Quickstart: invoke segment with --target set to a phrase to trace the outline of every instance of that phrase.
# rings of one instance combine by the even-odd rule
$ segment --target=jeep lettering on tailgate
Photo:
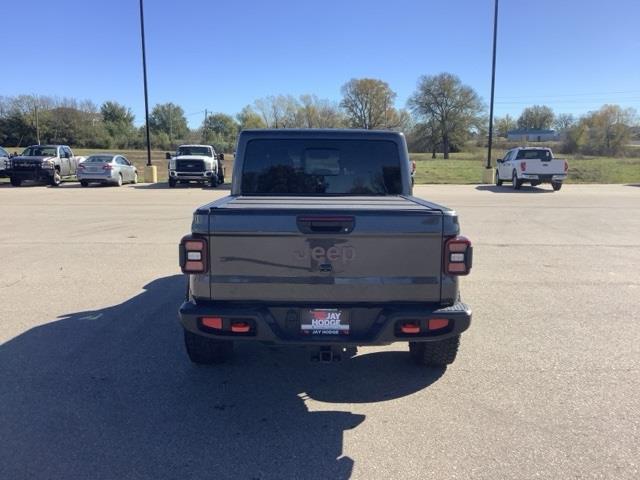
[[[321,246],[311,247],[305,250],[296,250],[293,255],[298,259],[303,260],[309,258],[316,262],[329,261],[333,262],[336,261],[340,261],[344,264],[347,264],[355,259],[355,249],[350,246],[344,246],[340,247],[334,246],[327,248]]]

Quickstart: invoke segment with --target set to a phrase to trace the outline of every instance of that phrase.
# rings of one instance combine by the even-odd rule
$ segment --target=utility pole
[[[206,141],[207,123],[208,111],[209,110],[205,109],[205,113],[203,127],[203,143],[206,143],[207,139]]]
[[[173,132],[172,127],[172,108],[170,105],[169,112],[169,125],[170,127],[169,138],[171,146],[173,144],[172,139]]]
[[[38,109],[37,98],[36,101],[34,105],[35,119],[35,123],[37,140],[37,144],[40,144],[40,137],[39,122]]]
[[[494,22],[493,43],[492,73],[491,89],[490,108],[489,128],[488,151],[486,169],[491,169],[491,156],[492,152],[493,130],[494,104],[495,81],[496,59],[497,30],[498,20],[498,6],[499,0],[495,0]]]
[[[147,166],[152,166],[151,159],[150,131],[149,120],[148,96],[147,79],[146,56],[144,21],[144,15],[143,0],[139,0],[140,13],[141,33],[142,52],[143,68],[144,93],[145,107],[146,142],[147,146]]]

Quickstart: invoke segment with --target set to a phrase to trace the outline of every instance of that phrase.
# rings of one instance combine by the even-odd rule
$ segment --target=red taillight
[[[564,164],[564,171],[567,172],[568,170],[568,163],[565,159]]]
[[[248,322],[240,321],[234,321],[231,325],[231,331],[235,333],[247,333],[251,330],[251,326]]]
[[[418,323],[405,323],[401,325],[401,332],[405,334],[419,334],[420,332],[420,327]]]
[[[107,163],[108,164],[104,164],[102,168],[104,169],[102,170],[108,171],[113,169],[113,166],[111,164]]]
[[[526,171],[526,162],[522,161],[520,164],[520,168],[522,172]]]
[[[466,275],[470,272],[472,265],[472,253],[473,251],[471,241],[465,237],[461,236],[456,236],[446,241],[444,251],[444,272],[453,275]]]
[[[207,271],[207,243],[205,239],[186,236],[181,241],[179,251],[180,266],[183,273],[203,273]]]

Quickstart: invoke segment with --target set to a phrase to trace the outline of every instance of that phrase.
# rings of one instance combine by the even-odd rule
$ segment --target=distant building
[[[507,132],[507,139],[510,141],[537,142],[544,142],[557,140],[559,137],[555,130],[537,129],[516,129]]]

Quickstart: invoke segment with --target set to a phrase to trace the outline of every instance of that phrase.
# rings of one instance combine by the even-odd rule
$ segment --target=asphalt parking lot
[[[406,344],[362,349],[354,360],[335,365],[311,364],[303,351],[242,345],[232,364],[210,368],[192,367],[184,353],[176,312],[185,288],[177,266],[177,242],[188,231],[193,208],[228,192],[221,190],[144,185],[86,189],[67,183],[60,188],[0,186],[0,479],[213,478],[217,479],[348,478],[640,478],[640,186],[566,185],[556,194],[547,187],[522,189],[475,186],[419,186],[415,194],[458,209],[464,233],[475,241],[474,270],[463,282],[463,299],[474,308],[474,324],[464,336],[457,362],[444,372],[422,369],[409,363]]]

